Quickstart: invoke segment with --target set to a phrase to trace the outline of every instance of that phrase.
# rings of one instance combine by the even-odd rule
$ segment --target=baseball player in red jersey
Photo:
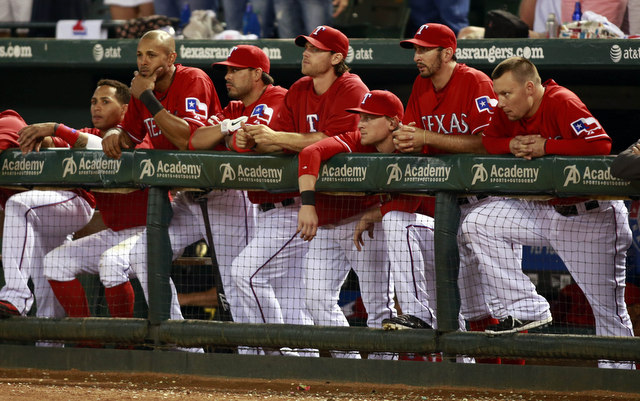
[[[83,287],[75,277],[80,273],[100,274],[101,280],[105,286],[105,297],[111,313],[112,317],[133,317],[134,292],[128,278],[128,262],[126,268],[102,253],[141,231],[146,223],[147,191],[138,190],[126,194],[94,192],[96,203],[107,229],[80,239],[68,242],[48,253],[44,259],[44,275],[48,279],[56,297],[69,317],[90,317],[89,309]],[[92,107],[95,111],[93,121],[104,121],[105,127],[102,131],[115,126],[122,120],[131,96],[128,87],[120,82],[112,80],[100,80],[91,101]],[[51,133],[43,123],[23,130],[20,137],[21,148],[25,153],[37,148],[38,142],[48,137]],[[74,148],[101,148],[101,137],[92,134],[78,131],[77,139],[62,131],[64,136]],[[118,209],[125,204],[134,209],[130,213],[124,213]],[[121,255],[128,260],[128,252]],[[116,273],[114,266],[121,271]]]
[[[298,230],[302,238],[308,241],[312,240],[307,258],[307,281],[318,290],[306,290],[312,296],[306,300],[321,309],[312,311],[317,324],[328,325],[349,325],[337,304],[340,288],[351,267],[358,274],[362,298],[368,314],[368,326],[379,327],[383,319],[395,316],[393,305],[393,286],[386,256],[382,233],[377,227],[368,226],[371,240],[365,245],[361,237],[355,242],[353,233],[365,209],[379,210],[377,198],[371,204],[369,197],[362,197],[352,215],[340,220],[328,216],[326,211],[330,204],[321,201],[319,196],[316,202],[315,186],[321,163],[336,154],[345,152],[354,153],[390,153],[395,150],[391,133],[399,126],[403,113],[403,104],[392,92],[375,90],[365,94],[358,106],[346,110],[359,115],[359,122],[356,130],[325,139],[304,149],[299,155],[299,187],[303,201],[298,218]],[[320,264],[328,264],[327,268],[321,268]],[[374,353],[373,357],[383,357]]]
[[[263,146],[256,147],[255,143],[239,128],[257,124],[271,125],[282,107],[287,90],[279,86],[273,86],[273,79],[270,75],[270,62],[267,56],[260,48],[250,45],[238,45],[233,48],[226,61],[213,64],[226,68],[225,80],[228,93],[233,100],[215,118],[217,125],[198,129],[192,138],[191,147],[197,149],[209,149],[223,138],[234,151],[247,152],[252,148],[258,151],[267,151]],[[302,263],[286,262],[286,256],[280,255],[284,265],[291,266],[289,270],[290,274],[272,278],[269,282],[273,294],[269,301],[275,306],[267,306],[263,315],[259,316],[252,313],[254,309],[246,306],[253,303],[253,298],[247,299],[245,294],[238,295],[238,281],[233,276],[240,275],[244,279],[251,276],[242,272],[255,265],[256,251],[267,252],[266,245],[254,246],[258,240],[266,244],[271,237],[261,232],[266,229],[274,230],[282,223],[277,216],[290,207],[275,207],[276,202],[280,205],[297,194],[271,194],[261,191],[250,191],[247,196],[253,205],[263,208],[258,212],[255,228],[258,232],[231,265],[221,271],[225,288],[232,291],[231,303],[234,321],[242,323],[272,323],[309,324],[311,320],[304,308],[302,289],[294,277],[301,277]],[[270,213],[263,212],[269,203],[274,205]],[[276,352],[294,355],[293,351],[284,349]],[[238,353],[248,353],[247,348],[240,348]],[[252,281],[248,286],[256,286]]]
[[[298,152],[306,146],[323,138],[356,129],[356,116],[343,110],[357,103],[368,90],[359,77],[348,72],[349,68],[344,61],[348,51],[348,38],[338,30],[327,26],[319,26],[308,36],[299,36],[294,40],[297,45],[304,48],[301,70],[305,76],[294,83],[285,97],[284,103],[271,125],[246,125],[241,133],[248,137],[245,146],[251,147],[255,144],[258,151],[266,152],[283,149],[287,152]],[[243,292],[242,297],[250,322],[283,323],[282,304],[277,300],[296,296],[291,289],[278,298],[275,290],[278,286],[274,281],[284,279],[302,282],[308,271],[298,272],[296,266],[304,266],[304,258],[309,246],[296,235],[297,223],[297,211],[300,201],[296,193],[284,195],[261,193],[251,200],[258,202],[257,229],[255,238],[234,262],[233,274],[239,289]],[[307,303],[306,308],[311,313],[312,306]]]
[[[596,334],[607,336],[633,336],[633,330],[624,299],[625,279],[625,256],[631,240],[627,209],[622,201],[599,201],[582,198],[557,198],[550,201],[537,201],[506,199],[480,206],[472,211],[462,225],[462,234],[468,238],[468,244],[479,261],[479,269],[491,292],[498,297],[502,308],[497,315],[501,320],[500,324],[488,329],[493,334],[511,333],[546,324],[552,320],[548,313],[520,318],[517,313],[531,313],[530,305],[523,305],[522,283],[531,284],[521,270],[521,260],[506,250],[514,244],[552,247],[562,259],[573,278],[583,291],[593,310],[596,323]],[[566,155],[601,155],[610,153],[611,140],[599,123],[575,94],[550,80],[543,84],[535,67],[528,59],[513,57],[502,62],[494,69],[492,76],[499,109],[483,135],[483,144],[491,154],[510,153],[529,160],[549,154]],[[628,362],[599,361],[599,367],[632,369],[635,364]]]
[[[118,158],[123,148],[129,148],[149,136],[154,149],[174,149],[185,150],[189,148],[189,142],[196,129],[206,126],[209,115],[215,115],[222,110],[212,80],[204,71],[174,63],[177,56],[174,39],[165,31],[149,31],[140,39],[137,49],[137,60],[138,68],[132,81],[131,90],[133,97],[123,121],[117,128],[108,132],[103,141],[103,149],[108,156]],[[212,191],[206,195],[209,216],[212,226],[219,265],[223,266],[231,261],[233,256],[246,244],[248,233],[247,222],[248,218],[244,194],[240,191]],[[178,257],[184,247],[206,237],[203,217],[199,204],[187,193],[178,193],[172,203],[173,215],[169,228],[169,235],[174,258]],[[147,236],[145,230],[130,252],[131,267],[140,283],[148,300],[148,276],[146,256]],[[172,284],[171,318],[177,316],[179,308],[175,288]]]
[[[421,26],[413,38],[399,43],[402,47],[414,50],[414,59],[420,73],[414,82],[401,127],[393,133],[396,150],[403,152],[419,152],[429,154],[458,153],[485,153],[479,134],[488,126],[495,104],[491,80],[482,72],[456,62],[455,53],[457,42],[453,31],[445,25],[430,23]],[[431,200],[424,200],[420,210],[405,209],[391,210],[384,214],[383,225],[389,247],[388,252],[394,271],[397,295],[404,315],[386,320],[382,325],[387,329],[438,327],[435,318],[435,273],[433,249],[433,225]],[[491,309],[482,297],[477,295],[480,283],[478,274],[470,274],[474,269],[465,268],[466,259],[461,257],[459,284],[461,295],[461,310],[463,317],[471,321],[471,329],[484,330],[483,325],[498,322],[491,318]],[[476,197],[461,198],[462,217],[477,201]]]
[[[34,190],[17,193],[8,200],[5,206],[5,214],[2,257],[6,284],[0,291],[0,298],[3,302],[5,314],[25,314],[30,310],[35,296],[38,306],[36,315],[40,317],[63,317],[66,313],[57,301],[51,288],[44,275],[43,258],[50,251],[66,242],[73,233],[86,225],[93,215],[95,204],[93,195],[81,189],[75,190],[52,190],[48,191]],[[98,85],[93,95],[91,106],[92,121],[95,127],[76,130],[57,123],[39,123],[22,128],[18,134],[18,143],[24,153],[39,148],[43,137],[54,135],[53,144],[57,146],[69,146],[98,147],[100,143],[99,137],[121,119],[126,109],[126,104],[111,108],[104,105],[103,98],[109,96],[107,86]],[[34,284],[34,294],[32,294],[27,284],[30,277]]]
[[[140,40],[137,49],[137,59],[138,69],[135,73],[131,85],[132,98],[123,121],[118,127],[107,132],[102,143],[103,149],[108,156],[118,159],[123,148],[133,148],[133,145],[141,143],[145,136],[149,135],[154,149],[173,149],[186,150],[191,136],[195,129],[206,125],[208,115],[217,113],[222,109],[212,81],[203,70],[174,63],[177,56],[174,39],[165,31],[155,30],[147,32]]]

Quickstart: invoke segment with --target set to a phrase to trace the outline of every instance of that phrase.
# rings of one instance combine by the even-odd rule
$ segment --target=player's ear
[[[453,49],[450,47],[446,48],[443,48],[442,55],[442,61],[445,62],[449,62],[453,57],[453,53],[454,55]]]
[[[343,54],[335,52],[337,53],[332,53],[331,57],[331,61],[332,65],[337,65],[344,59]]]
[[[535,89],[535,85],[533,81],[527,81],[525,84],[525,88],[527,95],[531,95],[534,93]]]
[[[120,121],[122,121],[128,109],[128,104],[125,103],[120,106]]]
[[[169,55],[169,64],[174,64],[177,58],[177,53],[175,52],[170,52]]]

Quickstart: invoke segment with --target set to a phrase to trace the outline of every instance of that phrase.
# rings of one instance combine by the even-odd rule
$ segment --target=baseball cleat
[[[502,320],[496,325],[489,326],[485,329],[485,333],[495,335],[501,335],[514,333],[547,326],[553,321],[551,316],[541,320],[520,320],[509,316]]]
[[[14,305],[7,301],[4,301],[0,300],[0,318],[8,318],[14,316],[20,316],[21,314]]]
[[[393,330],[416,329],[432,329],[432,326],[427,323],[421,319],[417,317],[410,315],[401,315],[396,317],[385,319],[382,322],[382,326],[384,330]]]

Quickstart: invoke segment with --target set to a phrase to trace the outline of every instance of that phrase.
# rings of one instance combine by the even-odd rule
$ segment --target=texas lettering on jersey
[[[453,133],[458,134],[465,134],[469,133],[469,127],[466,121],[467,115],[464,113],[450,113],[452,114],[430,115],[421,117],[422,122],[425,129],[436,133],[449,134]]]

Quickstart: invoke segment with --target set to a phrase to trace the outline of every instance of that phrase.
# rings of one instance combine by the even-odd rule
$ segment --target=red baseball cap
[[[349,40],[342,32],[334,28],[324,25],[315,28],[313,32],[309,36],[301,35],[295,38],[295,43],[297,46],[304,47],[306,42],[308,42],[319,49],[326,51],[331,51],[342,54],[344,58],[346,58],[349,50]]]
[[[457,42],[455,34],[448,26],[435,23],[428,23],[422,25],[415,34],[413,39],[405,40],[400,42],[400,46],[404,48],[411,49],[416,45],[428,48],[438,47],[447,48],[451,47],[455,51],[457,47]]]
[[[249,45],[237,45],[232,48],[226,61],[213,63],[212,66],[221,65],[242,68],[261,68],[264,72],[268,74],[270,70],[270,61],[265,52],[257,46]]]
[[[365,94],[359,107],[346,109],[347,112],[356,113],[364,113],[381,116],[396,117],[400,120],[402,120],[404,112],[404,108],[402,102],[396,95],[389,91],[385,90],[374,90]]]

